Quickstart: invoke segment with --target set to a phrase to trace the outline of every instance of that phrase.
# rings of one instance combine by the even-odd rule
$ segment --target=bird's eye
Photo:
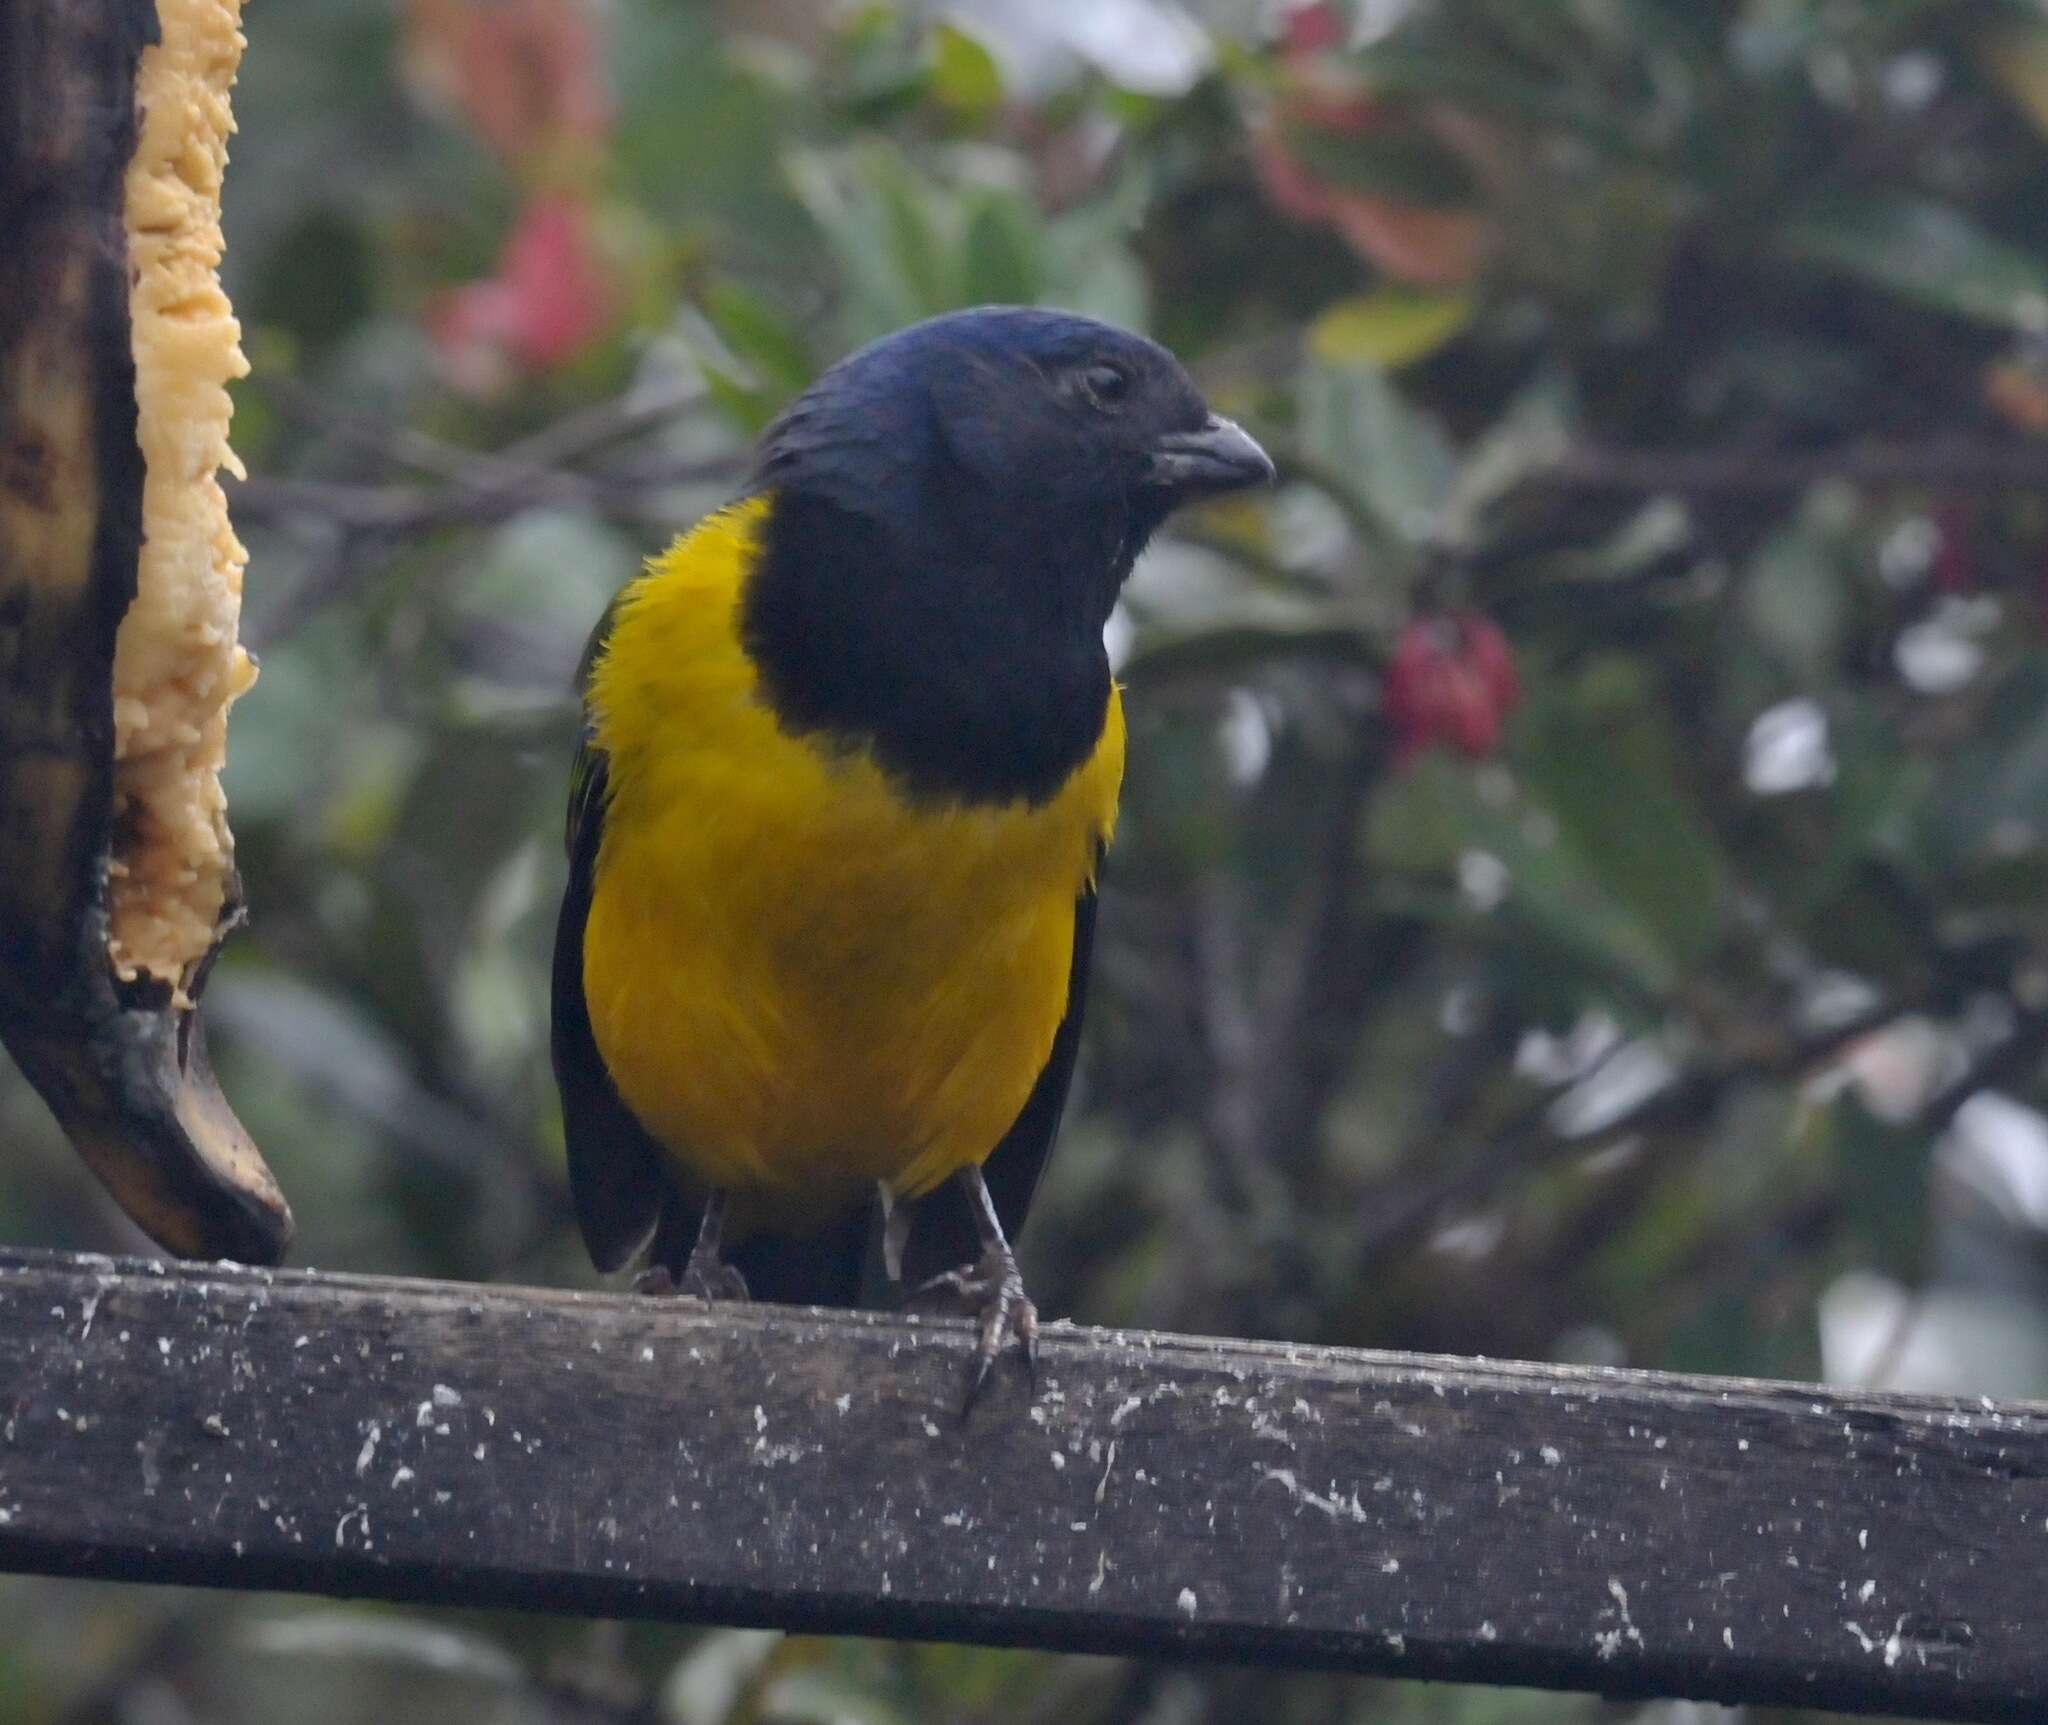
[[[1080,390],[1092,406],[1105,411],[1113,411],[1121,406],[1129,394],[1131,383],[1128,373],[1114,365],[1102,363],[1088,366],[1079,375]]]

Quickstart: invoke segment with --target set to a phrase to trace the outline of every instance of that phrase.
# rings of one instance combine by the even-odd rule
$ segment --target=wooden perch
[[[2048,1697],[2048,1406],[1825,1391],[1812,1387],[1055,1328],[1045,1335],[1039,1395],[1009,1366],[964,1426],[958,1411],[970,1339],[960,1324],[628,1297],[0,1252],[0,1568],[64,1574],[1345,1669],[1417,1677],[1860,1709],[1947,1719],[2040,1719]]]

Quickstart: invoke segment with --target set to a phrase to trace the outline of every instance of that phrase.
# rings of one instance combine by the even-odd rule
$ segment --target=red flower
[[[1441,103],[1407,104],[1383,100],[1371,89],[1359,65],[1339,52],[1345,27],[1333,6],[1318,4],[1295,9],[1284,20],[1273,106],[1252,128],[1253,155],[1259,176],[1275,205],[1297,220],[1329,226],[1359,255],[1394,277],[1431,286],[1457,286],[1474,279],[1483,264],[1490,228],[1482,212],[1469,204],[1422,202],[1371,185],[1370,150],[1345,173],[1347,160],[1372,141],[1402,145],[1391,154],[1438,158],[1449,169],[1461,165],[1483,181],[1491,169],[1495,146],[1488,133],[1468,116]]]
[[[1314,0],[1314,3],[1296,6],[1286,13],[1282,22],[1282,43],[1285,54],[1290,58],[1334,50],[1341,46],[1346,32],[1346,23],[1331,0]]]
[[[1414,617],[1402,630],[1384,678],[1384,710],[1396,740],[1396,761],[1404,764],[1424,749],[1443,742],[1476,759],[1497,747],[1505,717],[1521,700],[1511,647],[1500,629],[1480,612],[1465,610]]]
[[[573,358],[609,328],[616,307],[611,280],[592,242],[588,207],[573,194],[542,194],[528,203],[505,241],[496,274],[451,290],[429,316],[434,342],[457,385],[477,394],[489,394],[509,385],[511,369],[546,370]]]
[[[593,0],[407,0],[405,69],[413,87],[432,103],[458,112],[503,161],[522,164],[565,143],[587,145],[601,142],[610,132],[614,106],[604,70],[603,24]]]
[[[1316,179],[1287,146],[1277,128],[1267,127],[1254,137],[1254,159],[1267,192],[1279,209],[1298,220],[1330,226],[1352,250],[1393,277],[1420,285],[1450,288],[1470,283],[1482,266],[1487,236],[1483,221],[1469,210],[1433,209],[1329,185]]]

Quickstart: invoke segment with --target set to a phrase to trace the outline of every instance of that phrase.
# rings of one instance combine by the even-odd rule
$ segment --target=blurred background
[[[250,9],[228,204],[229,279],[255,373],[237,392],[248,633],[263,679],[235,713],[228,791],[253,913],[208,994],[217,1066],[295,1202],[304,1265],[587,1284],[569,1218],[544,1024],[576,654],[608,593],[735,483],[750,435],[825,363],[882,330],[961,303],[1031,300],[1092,311],[1165,340],[1280,459],[1278,492],[1183,518],[1143,562],[1111,631],[1135,729],[1077,1104],[1024,1243],[1027,1277],[1048,1315],[1233,1334],[2001,1394],[2048,1387],[2048,10],[2033,0],[975,0],[900,6],[773,0],[266,0]],[[1721,1722],[1722,1710],[1135,1663],[0,1581],[0,1718],[78,1725],[392,1720],[900,1725],[904,1721]],[[0,1232],[18,1243],[133,1250],[127,1230],[11,1072],[0,1078]]]

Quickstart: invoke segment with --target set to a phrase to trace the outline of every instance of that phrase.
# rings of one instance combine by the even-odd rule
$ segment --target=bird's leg
[[[912,1212],[909,1205],[899,1202],[888,1182],[878,1182],[878,1191],[884,1219],[882,1244],[885,1274],[891,1283],[901,1283],[903,1256],[909,1237]]]
[[[709,1301],[721,1300],[743,1302],[750,1298],[744,1277],[737,1268],[725,1262],[722,1255],[722,1236],[727,1206],[727,1193],[715,1189],[707,1200],[697,1237],[685,1267],[681,1283],[682,1291]]]
[[[722,1189],[713,1191],[706,1203],[694,1244],[679,1280],[664,1263],[652,1266],[636,1284],[638,1292],[655,1295],[681,1293],[711,1301],[747,1302],[751,1296],[740,1270],[722,1260],[722,1236],[728,1197]]]
[[[975,1371],[968,1390],[967,1407],[972,1406],[998,1353],[1012,1340],[1020,1345],[1035,1384],[1036,1376],[1037,1313],[1025,1292],[1015,1256],[1006,1238],[979,1166],[970,1164],[956,1176],[966,1191],[983,1250],[977,1262],[930,1279],[914,1292],[912,1299],[939,1291],[956,1295],[978,1320],[979,1332]]]

